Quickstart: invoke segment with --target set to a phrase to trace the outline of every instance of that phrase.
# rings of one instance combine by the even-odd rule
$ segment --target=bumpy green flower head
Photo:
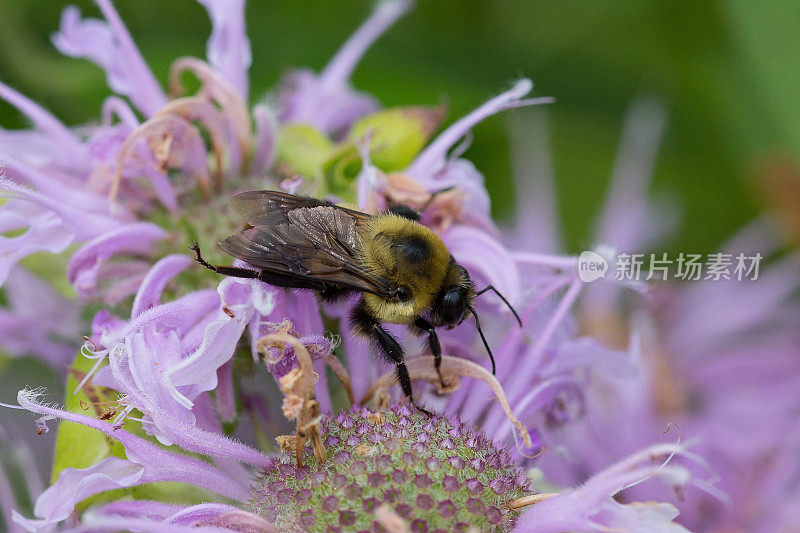
[[[320,425],[328,456],[328,460],[320,465],[310,453],[303,458],[303,466],[298,467],[293,457],[276,458],[274,464],[266,469],[253,491],[249,509],[275,524],[282,531],[385,531],[387,517],[402,518],[413,532],[444,531],[465,531],[471,527],[484,531],[506,531],[511,529],[517,513],[504,507],[504,503],[529,492],[527,477],[519,467],[514,466],[508,453],[457,420],[439,415],[430,418],[405,406],[393,406],[389,409],[377,412],[356,408],[323,419]]]

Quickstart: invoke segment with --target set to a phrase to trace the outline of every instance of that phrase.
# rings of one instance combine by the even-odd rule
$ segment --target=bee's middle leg
[[[447,386],[444,381],[441,371],[442,356],[441,351],[441,346],[436,332],[434,326],[425,319],[419,316],[414,322],[413,325],[428,334],[428,341],[429,347],[434,358],[435,367],[442,387],[446,388]]]
[[[382,328],[379,321],[369,314],[362,303],[355,307],[351,316],[352,324],[357,331],[375,342],[386,359],[396,365],[397,376],[402,390],[413,406],[430,418],[434,415],[417,404],[413,397],[410,377],[404,361],[402,348],[393,336]]]

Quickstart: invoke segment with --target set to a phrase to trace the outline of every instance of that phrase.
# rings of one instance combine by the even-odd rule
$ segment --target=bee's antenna
[[[496,372],[496,367],[494,358],[490,348],[482,330],[480,324],[478,316],[475,310],[471,305],[468,308],[475,319],[477,329],[487,351],[491,361],[492,365],[492,374],[494,375]]]
[[[511,311],[515,317],[520,327],[522,327],[522,322],[519,316],[515,310],[503,295],[497,291],[491,284],[476,293],[476,297],[490,290],[494,292],[508,307]]]

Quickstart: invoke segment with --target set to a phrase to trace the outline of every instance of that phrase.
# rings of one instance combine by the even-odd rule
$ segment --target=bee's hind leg
[[[432,417],[433,413],[419,406],[415,401],[413,397],[410,377],[404,361],[402,348],[392,335],[383,329],[378,321],[366,311],[362,300],[353,310],[351,317],[352,324],[356,331],[365,336],[376,343],[382,356],[388,361],[395,364],[397,376],[402,390],[413,406],[428,417]]]
[[[429,347],[434,358],[435,369],[436,369],[442,389],[447,387],[441,372],[442,355],[441,352],[441,346],[436,332],[434,326],[425,319],[419,316],[412,324],[421,331],[427,332],[428,336],[428,341]]]
[[[223,275],[242,278],[249,278],[258,279],[261,275],[260,271],[236,267],[221,266],[217,266],[209,263],[202,257],[198,243],[194,240],[191,249],[196,253],[196,259],[201,265],[214,272]]]

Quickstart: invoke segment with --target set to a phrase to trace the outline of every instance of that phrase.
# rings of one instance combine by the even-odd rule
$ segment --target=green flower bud
[[[429,107],[415,106],[387,109],[365,117],[354,124],[348,135],[349,140],[356,141],[363,139],[367,131],[370,130],[370,158],[372,163],[385,172],[397,171],[406,168],[420,152],[440,125],[446,113],[445,107]]]

